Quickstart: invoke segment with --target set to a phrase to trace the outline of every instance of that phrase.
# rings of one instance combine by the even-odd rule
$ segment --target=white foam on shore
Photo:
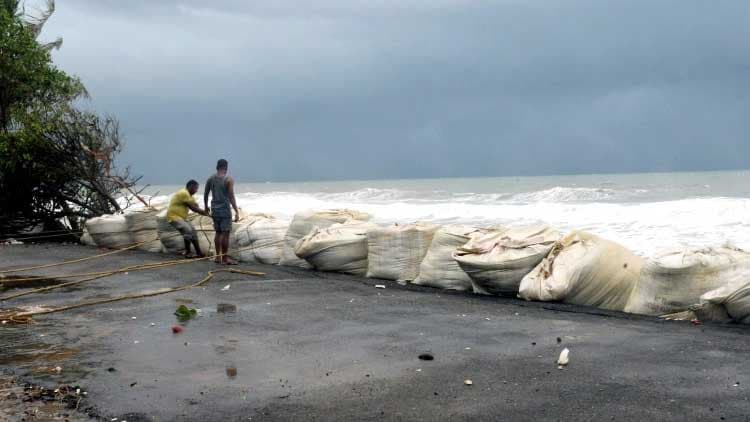
[[[642,255],[649,255],[660,249],[681,245],[700,246],[719,246],[728,242],[750,250],[750,198],[705,197],[658,202],[611,201],[615,198],[631,198],[641,193],[587,188],[555,188],[520,194],[484,194],[368,189],[336,193],[307,193],[289,192],[247,193],[237,194],[238,204],[245,212],[263,212],[290,219],[296,212],[307,209],[351,208],[371,213],[377,223],[426,221],[444,224],[459,223],[486,226],[501,224],[516,225],[544,222],[563,231],[582,229],[618,242]],[[168,197],[153,197],[154,201],[165,202]]]

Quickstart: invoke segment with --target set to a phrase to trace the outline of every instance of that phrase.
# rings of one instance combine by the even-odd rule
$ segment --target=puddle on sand
[[[227,377],[231,378],[235,378],[237,375],[237,371],[236,367],[230,366],[231,367],[227,367],[226,370]]]
[[[18,288],[34,288],[45,287],[62,284],[65,280],[49,277],[29,275],[0,275],[0,286],[5,289]]]
[[[174,301],[181,304],[192,304],[195,302],[191,299],[181,298],[175,298]]]
[[[79,351],[75,349],[62,349],[55,351],[41,351],[38,349],[34,350],[20,350],[12,354],[4,354],[0,355],[0,365],[35,363],[37,367],[42,363],[58,363],[74,357]],[[40,344],[40,349],[45,347],[47,345],[41,346]]]

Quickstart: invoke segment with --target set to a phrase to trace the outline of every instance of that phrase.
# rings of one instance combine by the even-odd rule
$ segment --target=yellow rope
[[[22,234],[18,235],[18,237],[2,239],[0,243],[4,243],[12,241],[12,240],[23,241],[35,239],[39,239],[61,237],[84,233],[80,231],[76,232],[70,231],[72,232],[68,232],[51,235],[33,236],[26,236]],[[45,232],[40,232],[43,233]]]
[[[205,260],[213,259],[223,256],[218,254],[213,256],[206,256],[202,258],[174,260],[154,263],[129,266],[113,270],[68,275],[56,277],[48,277],[42,276],[11,280],[13,283],[37,281],[54,278],[57,279],[68,278],[89,277],[84,279],[36,289],[24,292],[9,295],[0,298],[1,302],[25,296],[77,285],[87,282],[117,274],[127,272],[154,269],[177,265],[189,264]],[[235,250],[239,252],[253,247],[251,246]],[[0,277],[0,285],[3,281]]]
[[[66,265],[85,261],[115,254],[136,248],[145,244],[159,240],[158,236],[156,239],[142,242],[131,245],[124,248],[100,254],[82,258],[50,264],[22,268],[1,270],[0,274],[5,274],[24,271],[47,268]]]
[[[171,293],[201,286],[211,280],[217,272],[226,272],[263,277],[266,273],[233,269],[220,269],[207,272],[207,276],[195,283],[189,285],[173,288],[169,288],[148,293],[132,294],[124,295],[113,298],[82,302],[61,307],[36,311],[22,312],[7,312],[0,315],[0,319],[17,323],[29,323],[34,315],[40,315],[60,312],[83,307],[109,303],[125,300],[149,297]]]

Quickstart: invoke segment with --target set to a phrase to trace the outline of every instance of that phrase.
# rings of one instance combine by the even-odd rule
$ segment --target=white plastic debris
[[[230,289],[231,285],[230,286],[229,284],[225,286],[220,290],[224,291],[228,291]]]
[[[137,344],[141,343],[137,340],[133,342],[135,343],[133,344]]]
[[[150,327],[151,325],[152,327],[157,325],[154,323],[150,323]]]
[[[469,386],[473,385],[473,381],[469,379],[466,379],[464,382],[465,385]]]
[[[55,371],[58,373],[59,373],[63,370],[62,369],[60,366],[56,366],[58,367],[55,367]]]
[[[381,284],[377,284],[379,285],[375,285],[375,288],[384,289],[386,288],[386,286]]]
[[[2,324],[4,325],[7,324],[8,321],[6,320],[2,320]]]
[[[567,348],[563,349],[559,357],[557,362],[559,370],[560,369],[569,364],[569,350],[570,349]]]
[[[130,318],[133,320],[136,320],[138,318],[134,316]]]
[[[79,395],[81,391],[80,388],[78,389],[76,389],[76,395]]]

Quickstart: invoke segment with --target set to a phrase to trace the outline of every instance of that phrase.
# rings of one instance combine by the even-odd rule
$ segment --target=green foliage
[[[0,234],[8,234],[40,224],[50,229],[68,227],[76,230],[83,219],[120,209],[116,199],[122,187],[132,185],[127,172],[123,175],[113,174],[113,161],[121,146],[117,121],[111,117],[80,111],[75,106],[76,100],[87,95],[84,87],[79,79],[67,74],[53,65],[50,53],[50,44],[40,44],[36,39],[42,27],[54,10],[54,3],[50,1],[46,10],[37,18],[26,16],[19,8],[18,1],[0,0]]]
[[[0,10],[0,131],[7,131],[20,124],[27,112],[34,109],[42,111],[49,106],[69,102],[85,94],[85,90],[79,79],[70,76],[58,69],[52,64],[49,51],[37,43],[34,33],[17,17]]]
[[[197,314],[197,310],[188,307],[184,305],[180,305],[174,313],[177,317],[178,321],[184,322],[196,316]]]

